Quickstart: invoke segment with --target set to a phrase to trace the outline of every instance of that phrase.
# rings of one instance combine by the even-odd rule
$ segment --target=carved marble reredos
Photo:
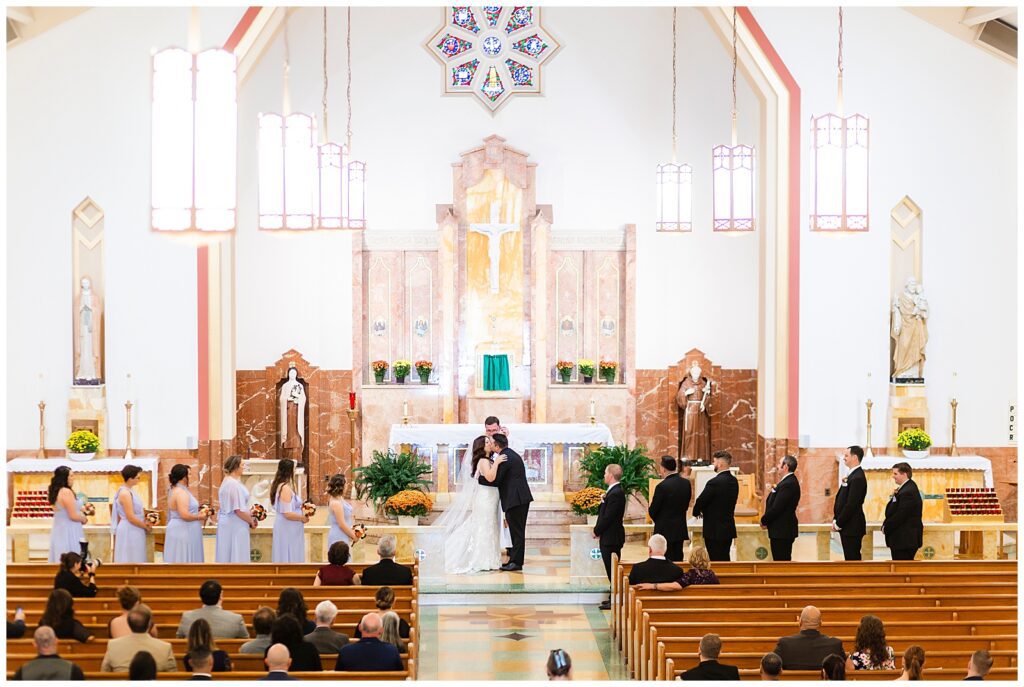
[[[426,230],[398,230],[390,231],[374,230],[363,232],[363,249],[367,251],[436,251],[438,246],[438,235],[436,229],[431,228]]]
[[[585,250],[622,251],[626,250],[626,234],[624,229],[606,230],[563,230],[553,229],[550,236],[551,250],[557,251],[562,250]]]
[[[478,183],[486,169],[503,169],[509,181],[520,188],[526,189],[530,182],[529,169],[536,167],[536,163],[527,162],[528,154],[505,145],[505,139],[497,135],[490,135],[484,139],[484,144],[459,154],[463,161],[457,163],[453,163],[453,167],[462,169],[462,189],[469,188]]]

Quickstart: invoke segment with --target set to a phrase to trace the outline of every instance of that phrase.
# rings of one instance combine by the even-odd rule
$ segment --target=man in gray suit
[[[305,641],[314,645],[320,654],[337,654],[342,647],[348,645],[349,639],[347,635],[333,631],[332,626],[338,612],[336,605],[328,599],[319,603],[315,609],[316,629],[304,637]]]
[[[243,617],[239,614],[223,610],[221,606],[222,600],[222,586],[215,580],[207,580],[201,586],[199,594],[204,606],[199,609],[184,612],[176,633],[177,638],[186,638],[193,622],[200,618],[206,619],[211,628],[212,634],[215,639],[228,638],[249,638]]]
[[[821,611],[813,606],[806,606],[800,614],[800,634],[783,637],[779,639],[774,651],[781,658],[783,670],[820,670],[824,659],[832,653],[845,658],[841,639],[825,635],[820,632],[821,622]]]

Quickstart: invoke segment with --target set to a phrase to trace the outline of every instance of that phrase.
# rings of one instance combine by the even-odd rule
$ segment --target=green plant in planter
[[[587,487],[595,487],[604,490],[605,486],[603,479],[605,468],[610,464],[618,464],[623,472],[620,483],[627,498],[631,495],[642,494],[645,500],[649,497],[648,491],[649,479],[655,477],[654,461],[646,455],[646,450],[643,446],[629,447],[623,444],[618,446],[602,447],[587,454],[580,460],[580,470],[587,480]]]
[[[88,453],[96,453],[100,447],[100,442],[98,436],[89,430],[79,430],[71,433],[66,443],[66,447],[69,452],[81,454]]]
[[[398,360],[394,362],[392,368],[396,381],[402,382],[408,376],[412,368],[411,361],[402,359],[404,360]]]
[[[415,490],[422,491],[429,490],[431,482],[423,477],[432,473],[431,465],[421,461],[418,455],[404,452],[399,454],[389,449],[386,453],[374,450],[370,464],[353,469],[357,498],[368,499],[374,506],[376,510],[381,511],[385,502],[394,495],[405,490]]]
[[[922,451],[927,449],[932,445],[932,441],[930,437],[923,429],[917,428],[913,428],[905,430],[898,435],[897,440],[898,447],[909,451]]]

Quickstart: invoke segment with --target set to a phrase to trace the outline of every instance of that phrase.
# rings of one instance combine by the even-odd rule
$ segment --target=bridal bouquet
[[[353,544],[362,539],[365,538],[367,529],[365,525],[361,524],[358,524],[352,527],[355,535],[355,539],[353,542]]]
[[[82,514],[88,517],[95,515],[95,506],[91,503],[87,502],[82,505],[81,510]]]
[[[267,516],[267,512],[265,508],[261,504],[255,503],[250,509],[250,514],[256,522],[261,522],[265,520]]]
[[[198,514],[202,521],[209,519],[213,512],[213,510],[210,504],[203,503],[198,508]]]
[[[307,518],[311,518],[316,512],[317,508],[313,502],[309,501],[305,501],[302,505],[302,512]]]
[[[150,510],[145,512],[145,521],[152,525],[158,525],[160,520],[160,515],[158,511],[154,511]]]

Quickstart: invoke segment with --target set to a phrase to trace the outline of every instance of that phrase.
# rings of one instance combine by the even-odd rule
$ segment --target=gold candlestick
[[[357,461],[356,432],[356,419],[358,411],[354,408],[349,408],[347,412],[349,420],[350,430],[350,463],[346,482],[346,486],[348,493],[348,497],[351,497],[353,485],[352,474],[353,476],[353,469]]]
[[[124,457],[125,461],[132,459],[133,455],[131,447],[131,432],[132,428],[131,419],[131,408],[134,406],[130,400],[125,402],[126,414],[126,447]]]
[[[872,430],[871,413],[873,403],[870,398],[866,402],[867,415],[866,434],[865,457],[873,457],[873,453],[871,447],[871,428]]]
[[[45,436],[44,411],[46,406],[45,402],[41,400],[38,404],[39,412],[39,448],[36,456],[40,459],[45,459]]]
[[[951,439],[950,456],[958,456],[958,450],[956,444],[957,416],[957,410],[958,402],[954,397],[951,401],[952,415],[952,424]]]

